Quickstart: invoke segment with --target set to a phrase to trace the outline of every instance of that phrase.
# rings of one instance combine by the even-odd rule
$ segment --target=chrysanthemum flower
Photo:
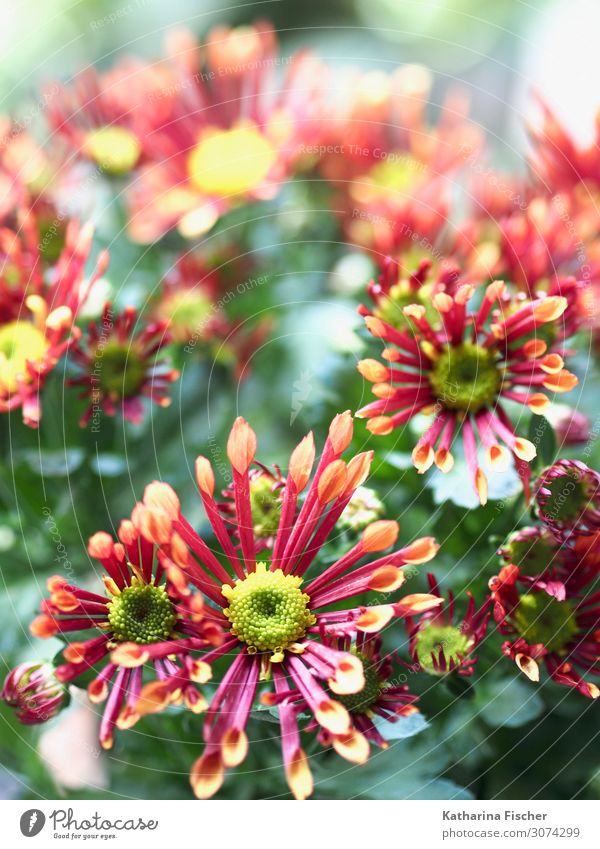
[[[51,127],[75,155],[93,163],[107,174],[114,176],[128,175],[139,162],[144,160],[145,144],[149,134],[171,118],[171,105],[179,80],[179,71],[176,63],[165,60],[152,63],[129,57],[104,73],[89,67],[77,74],[66,84],[54,83],[48,87],[47,102],[47,116]]]
[[[339,527],[343,529],[348,529],[354,532],[363,530],[383,515],[385,511],[384,504],[379,498],[375,490],[369,488],[364,486],[359,486],[356,490],[342,514],[339,521]]]
[[[577,378],[564,368],[563,357],[537,336],[541,327],[554,326],[567,307],[567,299],[556,296],[542,296],[521,305],[504,299],[506,286],[498,280],[487,286],[477,312],[468,312],[468,303],[475,293],[475,287],[461,285],[453,295],[441,291],[433,295],[432,304],[438,319],[433,324],[424,305],[414,304],[404,307],[404,314],[413,323],[414,333],[397,329],[380,317],[365,316],[369,332],[391,344],[384,351],[385,364],[372,359],[362,360],[358,367],[361,375],[374,384],[374,393],[378,399],[360,410],[356,415],[369,419],[367,427],[373,434],[386,434],[406,423],[418,413],[433,411],[434,421],[417,443],[413,452],[413,462],[421,474],[434,464],[445,473],[452,468],[453,458],[450,449],[455,432],[462,431],[465,456],[474,488],[482,504],[487,501],[487,478],[478,461],[477,434],[492,468],[506,468],[508,448],[519,462],[517,468],[526,486],[529,474],[527,463],[535,457],[535,445],[517,434],[501,402],[506,399],[525,405],[534,413],[542,413],[550,402],[543,389],[553,392],[565,392],[577,385]],[[491,312],[497,302],[501,310]]]
[[[262,464],[256,461],[256,468],[250,469],[248,475],[252,523],[252,527],[255,540],[255,547],[258,552],[273,546],[279,525],[281,514],[283,490],[285,486],[285,481],[279,468],[275,466],[272,471]],[[226,522],[230,524],[232,533],[239,537],[240,522],[236,514],[235,487],[233,481],[222,493],[225,500],[217,504]]]
[[[332,746],[339,755],[352,762],[362,764],[369,758],[369,742],[386,749],[389,745],[374,721],[379,717],[393,723],[400,717],[419,712],[415,705],[419,698],[409,693],[409,685],[393,683],[393,663],[391,657],[382,655],[382,639],[376,634],[356,633],[354,640],[347,636],[341,638],[329,637],[326,643],[333,649],[350,653],[362,663],[365,684],[359,692],[343,695],[336,692],[332,696],[346,708],[352,720],[352,733],[336,734],[312,720],[307,726],[306,731],[317,730],[319,742],[325,746]],[[265,693],[262,698],[263,705],[279,705],[279,710],[293,717],[293,711],[310,711],[310,707],[301,691],[296,688],[290,690],[285,675],[274,668],[275,693]]]
[[[58,714],[64,705],[66,692],[64,686],[56,677],[50,664],[37,661],[21,663],[10,671],[5,680],[0,696],[11,708],[15,709],[17,718],[24,724],[37,724],[44,723]]]
[[[89,398],[89,404],[80,421],[83,427],[101,411],[110,416],[120,412],[126,420],[136,423],[142,421],[144,410],[142,398],[147,397],[162,407],[170,405],[168,391],[171,383],[178,379],[180,373],[171,367],[166,359],[158,358],[159,353],[171,341],[165,322],[138,323],[138,314],[134,307],[126,307],[122,313],[114,315],[111,303],[106,303],[101,320],[90,323],[87,334],[78,341],[72,352],[73,361],[82,369],[81,375],[70,380],[69,385],[84,387],[81,397]]]
[[[40,391],[48,374],[53,370],[62,356],[79,337],[80,331],[73,325],[78,311],[107,265],[108,257],[105,251],[99,255],[94,272],[87,280],[83,272],[91,249],[92,230],[71,221],[67,228],[64,247],[57,262],[44,276],[32,221],[24,217],[23,222],[26,244],[18,247],[19,237],[15,234],[12,243],[9,231],[3,231],[4,265],[0,281],[0,296],[3,301],[2,320],[0,324],[0,413],[22,408],[24,423],[37,428],[41,415]],[[10,295],[4,301],[6,291]]]
[[[310,108],[316,82],[312,59],[304,53],[292,57],[283,80],[276,83],[273,71],[278,63],[276,34],[269,24],[260,22],[234,29],[218,28],[209,33],[202,55],[205,61],[204,67],[181,67],[176,95],[172,102],[172,118],[145,139],[151,162],[142,168],[130,192],[130,232],[135,241],[150,242],[175,227],[187,239],[209,231],[220,216],[241,202],[273,197],[299,155],[301,120]],[[188,33],[183,50],[189,53],[192,36]]]
[[[572,534],[587,535],[596,533],[600,528],[600,474],[581,461],[568,459],[560,459],[541,472],[534,485],[535,504],[539,518],[560,537]]]
[[[584,186],[587,191],[597,191],[600,187],[600,124],[596,120],[595,129],[596,136],[587,147],[580,145],[545,102],[538,95],[538,101],[541,111],[541,121],[538,126],[529,125],[529,134],[534,148],[530,160],[530,165],[535,177],[542,182],[544,188],[552,193],[562,191],[570,192],[578,186]]]
[[[415,235],[432,246],[447,220],[450,209],[452,176],[464,162],[467,155],[476,153],[482,142],[481,130],[467,118],[469,102],[462,92],[452,91],[442,105],[435,122],[430,121],[428,109],[433,81],[431,73],[424,66],[406,65],[391,74],[348,70],[337,78],[333,72],[328,85],[335,99],[321,120],[319,145],[325,153],[318,164],[320,172],[337,186],[338,194],[334,206],[342,212],[342,221],[348,240],[382,251],[405,248],[413,244]]]
[[[174,342],[185,345],[197,339],[204,343],[208,342],[216,335],[222,337],[229,328],[229,323],[218,305],[222,286],[221,275],[215,265],[220,265],[217,259],[202,255],[198,252],[187,252],[178,257],[162,282],[160,295],[152,306],[152,317],[158,321],[167,323],[168,330]]]
[[[443,675],[452,671],[463,676],[472,676],[477,659],[473,653],[485,635],[491,613],[489,597],[478,609],[471,593],[467,591],[468,600],[466,612],[460,621],[457,621],[454,593],[449,590],[447,603],[425,613],[418,621],[409,616],[405,619],[409,638],[409,650],[414,665],[412,669],[417,668],[432,675]],[[429,573],[428,580],[431,593],[435,596],[441,598],[438,582],[433,574]]]
[[[598,565],[573,549],[554,561],[541,575],[529,576],[513,564],[504,567],[489,582],[494,605],[494,616],[500,633],[509,634],[513,638],[503,644],[503,651],[529,679],[535,682],[539,681],[539,664],[543,660],[550,677],[559,684],[575,688],[588,698],[599,698],[600,689],[582,676],[600,674],[600,607],[597,593],[593,592],[592,587],[598,576]]]
[[[104,748],[112,747],[114,727],[129,728],[140,718],[136,706],[143,684],[143,664],[150,663],[154,678],[170,681],[167,698],[171,703],[182,701],[195,713],[205,709],[205,701],[194,685],[210,678],[209,651],[201,661],[191,657],[191,652],[221,645],[223,638],[222,628],[206,607],[202,595],[168,581],[161,559],[143,528],[148,520],[144,506],[137,505],[130,519],[121,521],[117,543],[106,532],[98,532],[89,539],[88,554],[102,563],[105,595],[74,586],[60,576],[51,577],[47,583],[51,595],[41,606],[42,613],[31,623],[31,633],[40,639],[81,633],[81,638],[68,643],[63,653],[66,662],[55,669],[56,678],[64,683],[73,681],[111,656],[88,687],[89,698],[95,703],[106,702],[100,727],[100,742]]]
[[[516,565],[526,573],[533,574],[542,572],[552,565],[559,553],[559,543],[551,532],[546,528],[539,526],[532,526],[519,529],[511,534],[499,550],[498,553],[506,563]]]
[[[338,737],[355,734],[349,712],[336,696],[356,693],[365,687],[364,667],[356,655],[330,647],[327,639],[379,632],[393,617],[420,612],[440,603],[440,599],[427,594],[411,594],[394,603],[344,608],[340,603],[370,591],[391,593],[403,583],[402,565],[428,562],[438,550],[433,538],[424,538],[387,555],[370,560],[372,553],[386,550],[396,542],[398,527],[394,521],[376,521],[364,530],[359,541],[345,554],[305,583],[305,576],[354,493],[368,475],[373,452],[356,455],[346,463],[340,456],[350,445],[353,429],[351,414],[347,412],[336,417],[309,486],[316,451],[312,434],[307,435],[292,453],[282,499],[281,514],[271,556],[258,560],[253,530],[249,473],[256,451],[256,435],[241,417],[236,420],[228,442],[228,455],[232,469],[240,552],[234,545],[214,497],[214,475],[209,461],[204,456],[196,460],[196,476],[204,508],[225,557],[225,566],[181,514],[177,495],[165,484],[154,484],[143,500],[157,542],[169,541],[171,562],[169,577],[194,584],[215,606],[217,619],[231,634],[221,648],[233,657],[210,705],[204,731],[206,750],[194,765],[191,780],[196,796],[210,798],[222,785],[225,769],[239,765],[247,755],[248,741],[245,729],[260,680],[275,677],[277,689],[299,689],[318,726]],[[302,748],[295,707],[290,705],[280,710],[284,767],[291,790],[299,799],[311,794],[313,780]],[[307,489],[301,508],[298,496]],[[152,695],[143,690],[142,697],[149,701]]]
[[[580,410],[574,409],[567,406],[561,406],[554,417],[552,423],[559,446],[570,445],[568,446],[587,444],[590,438],[590,421],[588,416]]]

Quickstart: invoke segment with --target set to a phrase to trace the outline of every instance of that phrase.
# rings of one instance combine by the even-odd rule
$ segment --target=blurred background
[[[247,414],[260,437],[264,462],[280,461],[311,426],[321,442],[334,412],[364,403],[354,364],[363,343],[355,333],[357,295],[371,271],[369,264],[337,246],[331,219],[301,211],[297,195],[283,194],[278,203],[298,214],[274,225],[270,218],[255,228],[249,243],[269,272],[269,286],[259,286],[252,304],[254,316],[275,315],[274,337],[253,357],[251,377],[241,385],[206,363],[187,364],[170,412],[152,410],[141,427],[105,426],[98,441],[77,429],[77,415],[66,415],[59,387],[46,406],[41,432],[17,432],[2,420],[4,451],[0,476],[0,563],[3,583],[0,610],[0,672],[25,657],[48,650],[32,644],[26,627],[45,592],[44,581],[68,560],[78,574],[91,569],[84,545],[90,533],[119,523],[151,478],[162,477],[179,487],[190,518],[201,521],[189,467],[211,437],[221,446],[236,412]],[[524,122],[532,113],[531,90],[538,89],[582,139],[590,136],[597,102],[593,85],[600,75],[600,4],[595,0],[279,0],[246,3],[178,0],[0,0],[0,112],[10,112],[28,126],[39,102],[39,86],[56,78],[67,80],[88,63],[107,68],[125,54],[156,57],[169,27],[187,26],[200,36],[216,24],[237,25],[267,17],[278,31],[283,54],[308,46],[328,62],[389,70],[402,63],[423,63],[437,73],[434,99],[459,82],[471,93],[473,118],[488,132],[496,165],[519,170],[526,151]],[[381,796],[512,798],[598,795],[597,728],[576,694],[533,691],[520,680],[483,684],[475,699],[449,711],[455,697],[424,697],[438,724],[405,750],[406,771],[377,757],[367,784],[391,779]],[[198,719],[191,716],[147,719],[108,755],[97,750],[94,718],[73,700],[67,726],[54,726],[40,738],[18,728],[12,715],[1,708],[0,738],[0,798],[29,796],[189,798],[187,769],[198,753]],[[438,563],[455,581],[469,587],[470,575],[494,574],[496,548],[515,520],[489,507],[472,515],[442,491],[416,499],[416,474],[405,469],[409,441],[377,469],[389,517],[399,517],[404,540],[433,530],[446,543]],[[154,253],[134,251],[116,227],[110,209],[99,225],[100,240],[110,241],[112,259],[107,282],[118,297],[141,301],[161,278]],[[274,795],[270,787],[282,785],[276,744],[226,786],[230,797]],[[353,775],[328,774],[324,766],[323,795],[345,798],[354,792]],[[597,405],[590,394],[573,402],[592,413]],[[277,726],[262,721],[264,739],[276,735]],[[301,399],[300,412],[289,427],[295,397]],[[282,258],[277,244],[297,239]],[[527,748],[518,747],[522,727],[527,726]],[[492,525],[494,536],[480,543]]]

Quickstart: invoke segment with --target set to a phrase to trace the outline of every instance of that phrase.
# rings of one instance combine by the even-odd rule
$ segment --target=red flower
[[[334,696],[348,711],[352,720],[352,729],[350,733],[338,734],[320,726],[314,719],[306,728],[306,732],[317,729],[319,742],[324,746],[332,746],[339,755],[352,762],[362,764],[369,758],[369,742],[381,748],[387,748],[389,744],[383,736],[376,723],[378,717],[394,723],[400,716],[407,716],[419,711],[415,705],[419,698],[409,693],[406,683],[396,684],[392,678],[394,668],[391,656],[381,656],[382,640],[378,635],[358,633],[352,638],[348,635],[342,638],[328,637],[325,642],[334,649],[351,653],[362,665],[365,683],[359,692],[343,695],[335,692]],[[285,676],[277,669],[273,669],[275,692],[263,694],[262,701],[264,705],[278,705],[283,724],[286,714],[291,721],[299,711],[309,711],[310,707],[301,691],[296,688],[290,690]]]
[[[89,404],[80,422],[83,427],[91,420],[97,427],[100,411],[113,417],[119,410],[125,419],[138,424],[143,418],[144,408],[142,398],[147,397],[164,408],[171,403],[167,393],[171,384],[179,378],[179,372],[171,367],[165,359],[158,359],[158,353],[171,341],[165,322],[153,322],[137,327],[138,318],[137,311],[132,307],[128,307],[121,313],[114,316],[111,303],[106,303],[102,317],[99,321],[90,323],[87,336],[79,340],[73,350],[73,361],[83,370],[80,376],[70,380],[69,385],[84,387],[81,397],[89,397]]]
[[[396,522],[376,521],[366,528],[356,546],[303,585],[305,576],[354,493],[367,476],[373,454],[359,454],[346,462],[340,458],[351,442],[353,427],[349,412],[336,416],[317,467],[300,508],[299,496],[308,486],[316,454],[312,433],[305,437],[292,453],[282,499],[281,514],[270,560],[257,561],[250,497],[250,470],[256,451],[256,435],[241,417],[236,420],[228,442],[228,457],[231,462],[240,551],[235,548],[213,496],[215,483],[211,465],[204,456],[196,460],[196,477],[204,507],[225,559],[225,566],[181,514],[176,494],[165,484],[155,484],[143,499],[154,541],[170,543],[170,578],[197,586],[215,607],[214,616],[232,635],[221,648],[232,653],[231,662],[210,704],[204,728],[205,750],[192,769],[192,787],[200,798],[211,797],[223,783],[225,769],[241,764],[249,748],[245,729],[261,678],[274,677],[278,691],[298,689],[319,727],[338,737],[358,735],[348,710],[335,696],[356,693],[366,686],[363,665],[355,655],[331,646],[329,640],[379,632],[393,617],[419,612],[441,602],[428,594],[410,595],[395,603],[340,609],[340,603],[370,590],[391,593],[403,583],[402,565],[430,561],[438,547],[429,537],[357,567],[358,562],[394,545],[399,530]],[[291,791],[300,799],[310,795],[313,786],[307,759],[301,747],[295,707],[286,704],[280,714],[284,764]]]
[[[410,616],[405,619],[409,638],[409,649],[411,657],[417,668],[434,675],[442,675],[453,671],[463,676],[472,676],[478,658],[472,654],[485,635],[490,617],[490,598],[477,610],[473,595],[467,590],[468,603],[465,614],[457,625],[456,621],[454,593],[449,591],[447,604],[426,612],[416,621]],[[435,575],[430,573],[427,578],[433,595],[442,598]]]
[[[531,576],[512,564],[502,568],[499,574],[490,580],[491,595],[494,602],[494,616],[500,633],[512,635],[512,639],[503,643],[503,653],[514,660],[520,670],[532,681],[539,681],[539,664],[543,660],[550,677],[559,684],[574,688],[589,698],[599,698],[600,689],[582,676],[600,674],[600,607],[598,594],[591,591],[600,571],[597,559],[587,557],[585,551],[576,546],[563,549],[541,574]]]
[[[145,141],[149,163],[141,168],[129,194],[130,234],[136,241],[150,242],[175,227],[187,239],[209,231],[221,215],[244,201],[272,198],[300,155],[301,122],[312,108],[312,95],[317,81],[312,60],[306,53],[293,56],[283,82],[274,84],[274,68],[279,62],[276,35],[270,24],[259,22],[254,25],[231,29],[219,27],[210,32],[202,54],[206,64],[199,69],[196,62],[200,50],[188,33],[180,59],[174,97],[169,90],[171,118],[148,133]],[[186,62],[181,57],[192,57]]]
[[[75,680],[109,656],[109,660],[88,687],[89,698],[95,702],[107,701],[100,727],[100,742],[104,748],[112,747],[114,727],[128,728],[136,722],[140,714],[136,707],[143,683],[142,665],[150,663],[160,683],[160,697],[167,701],[183,700],[192,711],[199,712],[205,708],[205,702],[193,684],[210,678],[210,651],[201,661],[193,658],[191,652],[213,646],[219,647],[223,641],[222,628],[205,606],[202,596],[167,580],[161,554],[155,559],[154,545],[142,529],[147,519],[145,507],[137,505],[130,519],[121,521],[117,544],[107,533],[98,532],[89,539],[88,548],[90,556],[99,560],[106,573],[103,579],[106,595],[100,595],[70,584],[59,575],[48,579],[49,598],[41,604],[42,613],[31,624],[32,635],[43,638],[92,630],[95,635],[69,643],[63,651],[66,662],[55,669],[56,678],[63,683]],[[158,699],[158,689],[155,685],[154,699]]]
[[[59,713],[65,703],[65,688],[57,679],[50,664],[42,663],[38,661],[23,662],[11,670],[5,680],[0,696],[9,706],[15,709],[17,717],[22,724],[39,724],[47,721]]]
[[[32,216],[26,214],[22,220],[24,239],[6,229],[0,235],[4,256],[4,263],[0,280],[0,298],[3,304],[0,326],[0,413],[22,407],[24,423],[37,428],[41,415],[40,391],[48,374],[53,370],[62,356],[78,339],[80,332],[74,324],[79,309],[86,299],[95,282],[103,273],[108,261],[106,252],[100,253],[92,276],[86,279],[84,270],[91,249],[92,229],[71,221],[67,227],[64,247],[56,263],[43,275],[36,223]]]
[[[422,474],[434,463],[445,473],[452,468],[453,458],[450,450],[455,431],[462,431],[464,451],[472,482],[482,504],[487,501],[487,479],[478,461],[477,434],[492,468],[504,468],[507,461],[506,447],[516,456],[518,469],[527,491],[529,475],[528,463],[536,454],[534,445],[516,434],[502,403],[503,398],[525,405],[534,413],[543,413],[550,401],[541,389],[564,393],[577,385],[577,378],[564,368],[563,357],[538,336],[541,326],[553,329],[568,305],[566,299],[558,296],[545,296],[520,304],[505,297],[506,286],[497,280],[486,287],[478,311],[468,312],[467,304],[476,291],[472,285],[459,285],[454,293],[441,291],[432,295],[430,308],[416,303],[403,307],[403,315],[411,321],[413,332],[393,327],[387,320],[368,314],[365,321],[370,332],[390,344],[384,351],[385,364],[372,359],[362,360],[358,367],[361,375],[374,384],[373,390],[378,399],[358,411],[357,415],[369,419],[367,426],[373,434],[386,434],[404,424],[420,412],[433,412],[435,419],[413,450],[413,463]],[[491,312],[497,302],[501,310]]]
[[[537,513],[540,518],[559,538],[573,534],[581,536],[597,533],[600,528],[600,474],[578,460],[560,459],[541,472],[535,483],[534,492]]]

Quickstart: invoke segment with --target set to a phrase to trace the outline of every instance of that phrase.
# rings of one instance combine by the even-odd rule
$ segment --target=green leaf
[[[374,717],[373,722],[379,733],[388,741],[409,738],[419,733],[429,727],[429,724],[422,713],[415,713],[408,716],[402,717],[398,717],[397,721],[391,721],[379,716]]]
[[[535,446],[537,450],[537,455],[534,462],[534,467],[539,468],[553,463],[556,458],[557,448],[557,442],[554,430],[548,419],[543,416],[537,416],[535,415],[531,417],[528,432],[528,438]]]
[[[541,698],[535,690],[522,679],[515,677],[504,678],[490,682],[484,681],[478,688],[475,703],[483,720],[491,727],[502,727],[517,728],[530,722],[540,715],[543,709],[543,703]]]

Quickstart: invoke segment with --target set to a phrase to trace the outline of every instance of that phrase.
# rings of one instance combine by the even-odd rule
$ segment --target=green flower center
[[[126,174],[136,165],[141,153],[140,143],[134,134],[125,128],[117,126],[106,126],[90,132],[86,139],[84,147],[86,153],[105,172],[114,176],[118,176]]]
[[[545,570],[553,562],[556,552],[556,546],[548,534],[539,535],[510,540],[505,547],[511,563],[525,570],[528,574]]]
[[[566,472],[565,474],[553,480],[544,483],[544,488],[549,490],[550,494],[543,508],[543,514],[558,521],[567,521],[577,518],[588,503],[589,497],[584,482],[577,475]]]
[[[230,604],[224,611],[231,624],[231,633],[248,645],[250,654],[259,651],[280,652],[304,636],[306,629],[317,620],[308,608],[309,596],[300,590],[301,577],[286,575],[281,570],[267,571],[266,564],[258,563],[255,571],[233,586],[224,585],[221,591]]]
[[[115,341],[109,341],[103,348],[99,347],[96,353],[96,360],[94,364],[94,373],[98,375],[99,383],[104,394],[114,398],[125,398],[137,395],[141,389],[146,375],[146,367],[144,361],[134,347],[121,344]]]
[[[459,665],[461,661],[468,653],[472,645],[472,638],[457,627],[448,625],[442,626],[425,623],[419,630],[416,637],[416,653],[420,664],[429,674],[444,674],[435,669],[432,654],[438,659],[442,650],[448,666],[452,663]]]
[[[433,306],[431,300],[431,286],[426,284],[420,288],[417,292],[413,291],[404,279],[390,287],[387,295],[381,297],[373,314],[398,330],[405,330],[412,325],[403,312],[404,307],[417,303],[425,307],[426,318],[434,325],[439,324],[439,315]]]
[[[366,657],[357,651],[352,651],[361,662],[363,667],[365,682],[364,688],[360,691],[356,693],[343,695],[333,694],[331,697],[343,704],[349,712],[361,714],[368,713],[370,708],[377,700],[380,694],[382,687],[382,682],[379,676],[376,666]]]
[[[108,603],[108,617],[113,639],[117,642],[134,642],[140,644],[149,644],[163,641],[171,636],[176,620],[176,615],[173,605],[164,588],[153,585],[134,585],[124,589]]]
[[[433,365],[429,378],[432,390],[435,396],[443,406],[449,409],[473,412],[493,403],[497,396],[502,382],[501,373],[494,360],[493,352],[483,347],[467,341],[457,346],[446,346]]]
[[[558,600],[544,592],[531,592],[526,595],[522,596],[516,609],[511,616],[512,623],[523,638],[531,645],[541,643],[551,652],[559,651],[564,648],[578,631],[578,627],[574,613],[568,602]]]
[[[250,499],[254,534],[260,538],[269,537],[275,534],[278,529],[281,510],[281,495],[280,490],[273,491],[273,479],[267,475],[260,475],[251,480],[250,487]]]
[[[17,377],[25,376],[26,383],[31,380],[27,377],[26,361],[38,363],[42,361],[49,346],[44,334],[30,322],[24,321],[13,321],[0,328],[0,382],[10,394],[17,389],[18,384]]]
[[[187,341],[191,333],[200,333],[204,330],[208,336],[210,320],[215,314],[215,307],[209,296],[202,290],[197,288],[169,294],[165,299],[159,309],[161,316],[167,320],[171,331],[179,341]]]

